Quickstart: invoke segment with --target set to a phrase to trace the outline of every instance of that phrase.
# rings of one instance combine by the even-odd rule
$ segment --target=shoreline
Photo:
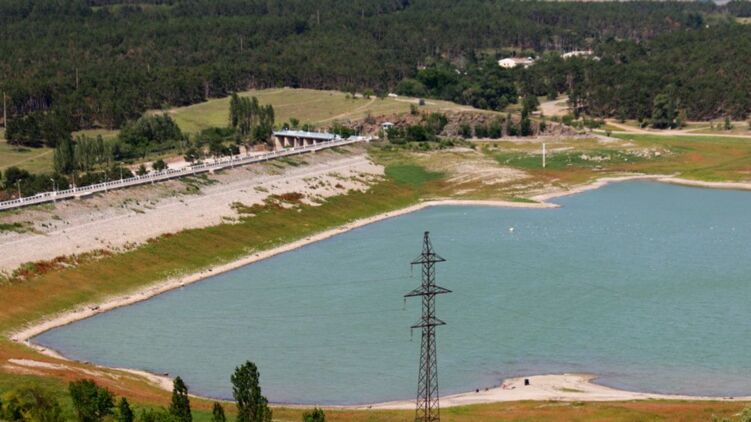
[[[94,316],[114,309],[143,301],[165,292],[191,284],[222,273],[234,270],[271,257],[371,224],[417,211],[434,206],[450,205],[465,206],[492,206],[504,208],[555,208],[559,205],[542,202],[526,202],[471,200],[457,200],[448,199],[425,201],[400,209],[353,221],[331,229],[267,250],[253,253],[232,261],[201,271],[167,279],[126,294],[111,297],[97,304],[80,305],[77,309],[66,311],[34,323],[13,332],[8,336],[11,341],[24,344],[47,354],[48,349],[31,343],[30,339],[52,329]],[[60,358],[60,354],[56,353],[53,357]]]
[[[560,401],[564,402],[581,401],[621,401],[644,400],[686,400],[709,401],[733,401],[744,402],[751,401],[751,396],[732,397],[692,396],[688,395],[635,392],[608,387],[594,382],[597,377],[591,374],[570,374],[566,373],[528,376],[504,379],[500,386],[440,397],[441,407],[451,407],[498,402],[525,401]],[[415,405],[414,400],[401,400],[362,406],[341,406],[345,409],[379,409],[384,410],[413,409]],[[529,380],[529,385],[525,385],[525,380]]]
[[[568,190],[541,194],[530,197],[534,202],[518,202],[499,200],[468,200],[454,199],[428,200],[403,208],[356,220],[313,235],[267,250],[253,253],[230,262],[182,276],[170,278],[125,294],[107,298],[101,303],[80,305],[75,309],[56,314],[6,334],[12,342],[23,344],[46,356],[61,360],[81,363],[52,349],[33,343],[31,339],[47,331],[104,313],[111,310],[141,302],[168,291],[201,281],[215,275],[234,270],[364,226],[431,207],[448,205],[465,206],[491,206],[503,208],[525,208],[536,209],[561,207],[548,200],[597,189],[608,184],[634,180],[649,180],[686,186],[721,189],[751,190],[751,183],[733,182],[705,182],[679,178],[669,175],[625,175],[604,177]],[[651,399],[751,401],[751,396],[741,397],[712,397],[645,393],[619,390],[594,383],[595,376],[583,374],[565,374],[561,375],[540,375],[507,379],[500,387],[489,388],[483,391],[462,393],[441,397],[446,407],[503,401],[532,400],[607,401]],[[171,391],[172,377],[135,369],[106,367],[90,363],[93,367],[121,371],[140,376],[162,389]],[[413,399],[364,405],[324,406],[333,409],[398,409],[415,407]],[[542,388],[531,388],[522,385],[525,378],[529,379]],[[274,405],[282,407],[310,406],[280,403]]]

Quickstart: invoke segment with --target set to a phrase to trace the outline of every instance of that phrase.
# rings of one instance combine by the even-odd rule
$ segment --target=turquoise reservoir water
[[[619,184],[557,200],[562,209],[514,209],[442,206],[377,223],[169,293],[42,334],[35,341],[77,359],[182,376],[195,393],[224,398],[231,397],[230,375],[234,367],[249,359],[259,364],[264,392],[274,402],[349,404],[411,398],[415,395],[420,332],[411,340],[409,326],[418,320],[420,303],[414,299],[403,306],[403,295],[419,284],[417,267],[412,279],[408,263],[420,252],[422,232],[430,229],[435,249],[449,261],[438,266],[438,283],[455,292],[438,297],[438,315],[449,324],[438,329],[439,377],[443,395],[499,384],[503,377],[570,371],[596,373],[601,383],[626,389],[655,392],[724,395],[751,395],[751,193],[700,189],[641,182]]]

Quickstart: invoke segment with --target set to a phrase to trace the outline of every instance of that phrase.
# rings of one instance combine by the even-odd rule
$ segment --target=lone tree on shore
[[[216,401],[213,405],[212,414],[212,422],[226,422],[226,418],[224,410],[221,404],[217,402]]]
[[[169,413],[174,416],[177,421],[184,422],[192,422],[192,418],[190,406],[190,401],[188,395],[188,388],[179,376],[174,381],[173,385],[172,400],[169,409]]]
[[[255,364],[249,361],[241,366],[236,368],[234,373],[231,377],[231,381],[233,385],[233,395],[236,402],[238,411],[237,418],[237,422],[270,422],[272,418],[272,412],[268,405],[268,401],[262,394],[259,379],[260,375]]]

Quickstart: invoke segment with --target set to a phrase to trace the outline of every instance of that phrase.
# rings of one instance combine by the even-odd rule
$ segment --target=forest
[[[748,5],[736,1],[722,7],[706,2],[596,2],[588,3],[476,0],[197,0],[7,0],[0,3],[0,90],[8,95],[8,133],[41,138],[53,145],[64,131],[95,127],[119,128],[148,110],[190,104],[249,88],[288,86],[352,91],[369,89],[381,95],[415,79],[424,68],[444,64],[456,74],[448,81],[433,79],[425,94],[496,110],[517,99],[516,94],[569,92],[578,110],[601,115],[641,116],[659,92],[672,96],[692,119],[746,114],[751,76],[741,71],[751,56],[751,27],[733,23],[735,16],[749,15]],[[512,54],[552,58],[527,72],[503,72],[484,64]],[[551,53],[592,47],[602,57],[602,61],[561,63]]]

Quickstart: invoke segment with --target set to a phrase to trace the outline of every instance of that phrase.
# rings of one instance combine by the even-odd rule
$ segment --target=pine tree
[[[221,404],[217,402],[215,402],[213,406],[212,413],[212,422],[226,422],[226,417],[224,411],[224,410]]]
[[[733,126],[731,120],[729,119],[731,118],[726,116],[724,122],[724,130],[728,131],[733,129]]]
[[[54,154],[54,163],[55,171],[60,174],[71,174],[75,167],[74,150],[70,137],[67,137],[62,139],[56,148]]]
[[[126,398],[122,397],[118,405],[118,422],[134,422],[134,414]]]
[[[239,112],[240,100],[237,93],[233,93],[230,100],[230,127],[237,128],[239,121]]]
[[[259,373],[255,364],[248,361],[241,366],[236,368],[234,373],[231,377],[231,381],[233,385],[233,395],[236,402],[238,411],[237,418],[237,422],[270,422],[272,417],[272,412],[268,405],[268,401],[261,393],[261,388],[259,382]]]
[[[169,413],[175,417],[179,422],[192,422],[192,418],[190,406],[190,401],[188,395],[188,388],[180,377],[177,377],[174,381],[173,385],[172,400],[169,409]]]

